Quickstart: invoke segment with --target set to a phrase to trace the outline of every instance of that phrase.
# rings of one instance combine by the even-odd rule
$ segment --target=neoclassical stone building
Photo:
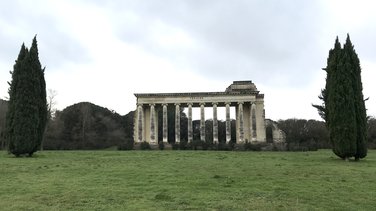
[[[187,113],[188,121],[188,142],[191,142],[193,138],[192,117],[192,107],[200,107],[200,136],[201,140],[205,140],[205,107],[213,107],[213,141],[218,143],[218,130],[217,107],[226,107],[226,140],[228,143],[231,139],[231,130],[230,107],[235,107],[236,113],[236,143],[242,143],[246,141],[257,142],[266,142],[265,126],[264,103],[264,95],[259,93],[256,87],[252,81],[235,81],[223,92],[202,92],[180,93],[136,93],[137,103],[137,108],[135,116],[134,129],[134,139],[135,143],[145,141],[154,144],[158,144],[158,117],[157,112],[163,112],[163,142],[168,142],[167,137],[168,128],[167,123],[167,105],[175,105],[175,141],[180,143],[180,109],[183,107],[188,109]]]

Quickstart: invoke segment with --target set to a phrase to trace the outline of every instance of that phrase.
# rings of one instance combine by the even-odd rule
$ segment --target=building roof
[[[233,81],[233,82],[229,87],[228,86],[224,92],[194,92],[172,93],[137,93],[133,94],[138,98],[139,97],[178,97],[185,96],[189,97],[210,96],[220,96],[229,95],[227,96],[236,95],[256,95],[257,98],[263,98],[264,96],[263,94],[259,94],[259,92],[253,82],[249,80],[250,81]]]

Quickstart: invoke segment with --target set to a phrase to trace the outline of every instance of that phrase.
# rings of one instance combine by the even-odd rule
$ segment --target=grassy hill
[[[213,210],[373,210],[376,206],[376,185],[375,181],[376,169],[376,151],[370,150],[366,159],[359,162],[346,162],[339,159],[330,150],[320,150],[316,152],[229,152],[207,151],[48,151],[38,152],[34,158],[15,158],[0,151],[0,210],[167,210],[188,209]]]

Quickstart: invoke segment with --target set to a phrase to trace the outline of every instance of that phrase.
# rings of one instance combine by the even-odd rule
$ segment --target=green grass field
[[[376,210],[376,151],[370,151],[367,158],[359,162],[346,162],[339,159],[329,150],[321,150],[316,152],[227,152],[205,151],[45,151],[36,153],[33,158],[15,158],[4,151],[0,152],[0,210],[187,210],[355,210]]]

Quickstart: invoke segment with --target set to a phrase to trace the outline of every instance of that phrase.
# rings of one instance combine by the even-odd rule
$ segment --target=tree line
[[[54,118],[50,119],[46,129],[45,139],[43,145],[43,149],[54,150],[89,149],[105,149],[109,148],[128,149],[133,149],[134,118],[135,112],[131,111],[126,115],[122,116],[115,112],[97,105],[87,102],[81,102],[68,107],[61,111],[57,111]],[[168,108],[168,139],[170,144],[175,143],[175,107],[172,106]],[[187,128],[188,126],[188,119],[183,109],[180,110],[181,121],[181,141],[184,142],[188,140]],[[212,129],[212,120],[206,120],[206,142],[213,142]],[[193,120],[193,136],[195,140],[200,140],[200,132],[199,130],[200,120]],[[219,141],[225,142],[225,121],[219,121],[219,136]],[[162,112],[158,112],[159,117],[158,120],[158,141],[162,143]],[[235,127],[235,120],[232,120],[232,139],[236,140]]]
[[[119,146],[130,139],[133,133],[130,133],[133,129],[128,120],[132,118],[128,115],[122,116],[105,108],[86,102],[84,102],[75,104],[55,113],[55,117],[50,120],[46,128],[45,139],[43,143],[43,149],[54,150],[92,149],[102,149]]]
[[[131,148],[133,145],[133,132],[134,110],[123,116],[106,108],[87,102],[83,102],[69,106],[61,111],[57,111],[55,115],[48,120],[43,142],[43,149],[48,150],[73,150],[86,149]],[[314,150],[332,147],[329,138],[329,132],[324,121],[299,119],[277,120],[278,127],[285,133],[286,145],[286,150],[293,151],[297,151]],[[1,105],[0,110],[0,145],[1,149],[6,149],[6,143],[4,134],[5,126],[5,115],[8,102],[4,100],[0,100]],[[376,149],[376,119],[372,117],[368,119],[367,135],[368,148]],[[168,139],[171,143],[175,143],[174,106],[168,113]],[[183,109],[181,111],[181,141],[188,141],[187,127],[188,119]],[[213,140],[212,131],[213,120],[206,120],[206,141],[210,143]],[[196,141],[200,140],[200,120],[193,120],[193,139]],[[225,121],[218,121],[219,142],[225,142]],[[235,120],[232,120],[232,125],[231,130],[232,140],[236,140]],[[158,140],[162,142],[162,121],[159,124]],[[159,122],[163,118],[158,118]],[[270,136],[269,131],[266,136]]]

